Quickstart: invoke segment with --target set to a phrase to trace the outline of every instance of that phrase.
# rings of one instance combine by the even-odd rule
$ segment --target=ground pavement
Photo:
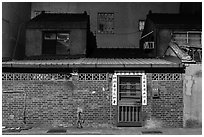
[[[22,130],[19,132],[12,132],[6,131],[8,132],[2,132],[3,135],[46,135],[44,134],[53,135],[95,135],[158,135],[156,134],[165,135],[202,135],[202,128],[163,128],[149,129],[142,127],[124,127],[106,128],[84,128],[80,129],[76,128],[62,128],[65,129],[65,132],[60,132],[56,130],[57,131],[53,133],[46,133],[50,130],[47,128],[41,128],[35,127],[37,128],[33,128],[26,130]]]

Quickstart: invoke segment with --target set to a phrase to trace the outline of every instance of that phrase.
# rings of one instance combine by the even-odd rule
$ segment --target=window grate
[[[46,74],[38,73],[2,73],[2,80],[5,81],[11,81],[13,80],[18,81],[22,80],[23,81],[42,81],[57,80],[70,80],[68,79],[72,76],[69,74],[62,74],[58,73],[60,74],[50,73]]]
[[[179,81],[183,78],[180,77],[183,76],[179,73],[153,73],[152,76],[152,80],[155,81]]]
[[[78,75],[79,81],[106,81],[107,79],[107,74],[105,73],[79,73],[79,77]]]
[[[119,106],[119,122],[137,122],[141,121],[140,117],[141,113],[141,107],[133,106]]]
[[[108,13],[101,12],[99,13],[98,14],[98,18],[97,16],[98,20],[98,33],[103,34],[114,34],[114,13]]]

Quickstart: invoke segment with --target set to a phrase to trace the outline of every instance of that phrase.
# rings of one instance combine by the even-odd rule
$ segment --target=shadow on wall
[[[97,47],[96,38],[96,36],[94,36],[93,31],[92,33],[89,29],[87,35],[87,39],[86,50],[87,48],[86,55],[87,57],[91,57],[94,51]]]
[[[90,57],[93,53],[94,51],[97,47],[96,36],[94,36],[93,32],[90,31],[90,16],[88,22],[87,26],[88,24],[87,31],[87,35],[86,50],[86,57]],[[85,13],[86,14],[87,14],[86,10]]]

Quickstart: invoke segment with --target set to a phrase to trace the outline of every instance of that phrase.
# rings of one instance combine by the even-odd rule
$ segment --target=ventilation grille
[[[68,79],[72,76],[69,74],[64,74],[48,73],[44,74],[40,73],[2,73],[2,80],[6,81],[19,80],[19,81],[21,80],[36,81],[40,81],[38,80],[42,81],[57,80],[70,80]]]
[[[107,74],[105,73],[79,73],[79,81],[106,81],[107,79]]]
[[[153,73],[152,76],[152,80],[155,81],[179,81],[183,78],[180,76],[183,76],[179,73]]]

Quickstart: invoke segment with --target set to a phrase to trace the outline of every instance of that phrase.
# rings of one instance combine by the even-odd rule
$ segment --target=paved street
[[[50,129],[44,128],[34,128],[27,130],[23,130],[20,132],[3,132],[3,135],[14,135],[16,134],[21,135],[19,134],[28,135],[46,135],[44,134],[62,135],[66,134],[71,135],[157,135],[155,134],[163,135],[202,135],[202,129],[200,128],[162,128],[152,129],[148,129],[141,127],[119,127],[117,128],[85,128],[81,129],[73,128],[66,128],[66,132],[62,133],[48,133],[46,132]]]

